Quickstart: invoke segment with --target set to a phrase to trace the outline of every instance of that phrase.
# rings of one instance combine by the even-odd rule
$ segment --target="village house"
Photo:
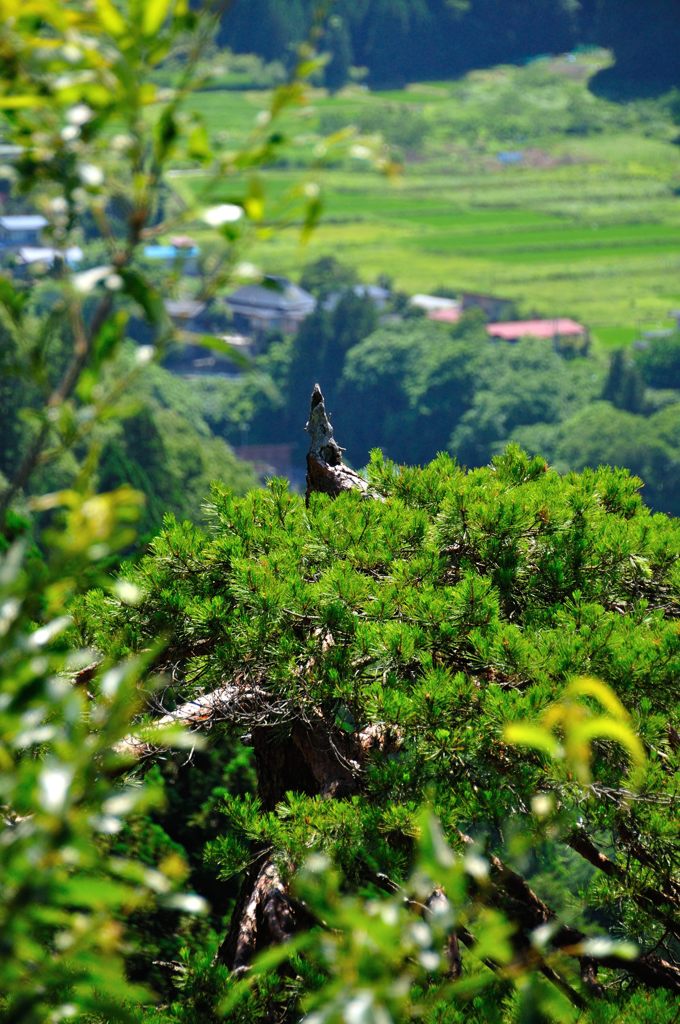
[[[47,226],[48,222],[44,216],[37,214],[7,214],[0,217],[0,247],[6,250],[15,250],[25,247],[41,247],[40,236],[43,229]]]
[[[515,312],[514,300],[484,293],[462,292],[460,300],[460,308],[463,313],[473,309],[481,309],[489,321],[500,321],[507,320],[513,316]]]
[[[511,342],[516,342],[523,338],[528,337],[550,340],[556,343],[566,339],[583,343],[587,342],[587,332],[584,326],[569,318],[555,317],[557,318],[499,322],[487,324],[487,331],[491,337]]]
[[[427,318],[435,322],[450,324],[455,324],[460,320],[462,313],[459,302],[454,305],[442,308],[436,308],[427,313]]]
[[[226,329],[226,318],[213,315],[208,302],[189,298],[177,298],[175,299],[165,299],[163,303],[165,311],[176,329],[183,336],[192,335],[218,334]],[[148,321],[133,314],[128,325],[128,335],[139,344],[148,344],[153,342],[154,330]]]
[[[390,290],[384,287],[377,285],[367,285],[360,284],[353,286],[350,290],[355,296],[369,300],[380,313],[385,310],[390,300],[392,294]],[[322,304],[324,309],[328,311],[333,311],[337,306],[344,292],[334,292],[329,294]]]
[[[173,269],[184,275],[194,276],[199,273],[199,260],[200,250],[189,236],[178,236],[173,238],[166,244],[150,244],[145,246],[143,250],[143,257],[150,262],[159,263],[169,269]]]
[[[457,314],[456,319],[460,316],[460,301],[449,297],[418,293],[411,296],[409,301],[411,306],[421,310],[431,319],[440,319],[435,314],[446,312],[449,315]]]
[[[253,339],[237,333],[227,332],[228,318],[223,310],[213,303],[189,298],[164,300],[165,309],[177,330],[181,345],[171,347],[164,361],[165,367],[184,376],[205,375],[211,374],[226,377],[238,376],[244,365],[254,354]],[[206,337],[214,341],[206,343]]]
[[[42,268],[51,269],[63,261],[67,266],[72,268],[78,265],[83,259],[83,250],[78,246],[73,246],[63,250],[52,247],[38,246],[25,246],[20,248],[16,254],[15,272],[21,275],[23,271],[36,270]]]
[[[316,299],[303,289],[284,278],[275,276],[266,276],[260,283],[243,286],[226,298],[233,315],[235,329],[239,332],[260,338],[269,330],[279,330],[285,333],[295,333],[301,324],[316,308]]]
[[[206,333],[211,330],[212,320],[210,315],[208,302],[189,298],[180,298],[178,299],[168,299],[164,300],[165,311],[176,326],[183,331],[193,333]]]
[[[557,350],[574,354],[586,352],[589,344],[589,338],[587,330],[583,325],[569,318],[557,317],[556,318],[493,322],[485,325],[490,338],[515,343],[526,337],[532,337],[551,341]],[[434,309],[426,315],[431,321],[448,324],[454,324],[458,322],[462,314],[460,307]]]

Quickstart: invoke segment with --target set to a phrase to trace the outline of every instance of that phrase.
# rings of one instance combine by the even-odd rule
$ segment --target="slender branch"
[[[87,364],[95,340],[113,307],[113,294],[108,292],[100,300],[87,330],[85,330],[82,318],[82,307],[73,301],[70,310],[72,326],[74,333],[74,344],[73,355],[60,382],[54,389],[47,402],[47,409],[54,409],[70,398],[81,374]],[[28,448],[14,476],[0,496],[0,519],[3,517],[11,502],[19,491],[23,490],[38,464],[50,431],[50,422],[46,417]],[[132,257],[134,245],[128,252],[120,265],[125,266]]]
[[[680,923],[672,919],[666,911],[668,904],[673,904],[676,908],[680,906],[673,885],[657,889],[647,886],[638,890],[630,889],[630,880],[626,871],[599,850],[581,828],[570,834],[566,840],[567,845],[604,874],[628,886],[630,898],[644,911],[658,918],[676,938],[680,938]]]
[[[627,851],[641,864],[659,873],[660,867],[658,860],[643,846],[630,828],[620,820],[617,824],[617,831],[619,839]],[[668,877],[665,881],[663,891],[669,901],[677,905],[680,905],[680,885],[673,877]]]
[[[489,857],[490,867],[491,899],[518,922],[525,934],[545,924],[555,924],[556,930],[551,939],[553,946],[568,955],[580,958],[584,957],[584,945],[589,940],[586,934],[568,925],[559,924],[556,913],[538,897],[523,877],[503,863],[496,855]],[[599,956],[589,952],[588,956],[595,964],[616,970],[623,970],[651,988],[665,988],[680,993],[680,965],[649,953],[644,953],[631,960],[626,960],[610,955]],[[459,831],[458,836],[465,845],[473,845],[471,837]]]

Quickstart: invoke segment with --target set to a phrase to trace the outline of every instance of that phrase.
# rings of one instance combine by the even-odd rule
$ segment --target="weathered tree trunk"
[[[277,725],[257,727],[252,732],[258,779],[258,791],[265,807],[271,809],[290,791],[333,798],[346,796],[358,790],[363,761],[373,741],[370,733],[349,736],[331,724],[319,712],[305,720],[296,721],[286,730]],[[234,970],[243,970],[256,952],[272,941],[279,942],[292,935],[306,917],[305,910],[291,897],[273,858],[262,856],[247,872],[228,934],[219,951],[219,959]],[[306,502],[315,491],[335,497],[344,491],[358,490],[367,495],[368,483],[342,462],[342,450],[335,440],[321,390],[317,383],[312,393],[309,418],[305,428],[310,438],[307,465]]]
[[[367,482],[354,471],[342,463],[343,450],[334,439],[333,429],[325,409],[324,397],[317,383],[312,393],[309,419],[305,428],[310,437],[310,447],[307,455],[306,502],[314,492],[324,493],[336,498],[342,491],[357,490],[367,495],[369,491]]]

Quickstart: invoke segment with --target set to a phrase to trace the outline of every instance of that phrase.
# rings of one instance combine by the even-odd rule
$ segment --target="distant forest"
[[[523,60],[534,55],[567,51],[579,45],[599,45],[613,49],[617,66],[600,77],[613,88],[640,87],[665,87],[680,83],[680,9],[677,0],[502,0],[370,0],[234,0],[223,17],[218,42],[238,52],[256,53],[269,61],[293,54],[297,43],[308,36],[313,23],[326,10],[322,49],[332,55],[325,68],[326,85],[337,89],[347,81],[351,66],[365,67],[371,85],[398,85],[407,81],[451,77],[473,68]]]

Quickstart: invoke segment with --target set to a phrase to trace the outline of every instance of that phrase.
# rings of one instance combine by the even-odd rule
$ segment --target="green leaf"
[[[511,744],[531,747],[543,751],[553,758],[561,757],[562,750],[561,746],[553,734],[547,730],[537,725],[531,725],[518,723],[506,725],[503,733],[505,741]]]
[[[18,324],[28,297],[27,293],[18,291],[7,277],[0,277],[0,303],[5,309],[14,323]]]
[[[100,22],[105,31],[114,37],[119,38],[125,35],[127,31],[127,27],[126,23],[113,3],[109,0],[96,0],[96,8]]]
[[[179,131],[172,106],[167,106],[161,113],[156,127],[157,145],[157,157],[160,161],[168,154],[179,137]]]
[[[199,346],[218,353],[225,356],[237,366],[246,372],[254,369],[254,364],[250,358],[235,348],[222,338],[207,334],[197,335],[184,331],[179,331],[177,337],[183,344]]]
[[[32,94],[28,95],[0,96],[0,109],[11,110],[33,108],[44,106],[48,103],[45,98]]]
[[[123,311],[118,311],[115,315],[106,320],[93,342],[93,368],[98,368],[107,360],[115,354],[124,337],[125,329],[127,322],[127,314]]]
[[[123,268],[120,273],[124,283],[123,291],[136,301],[145,313],[149,321],[156,326],[169,326],[169,320],[162,297],[153,285],[141,274],[137,271],[129,268]]]
[[[143,7],[142,30],[144,37],[149,38],[154,36],[160,29],[170,9],[170,0],[145,0]]]
[[[189,135],[187,143],[187,149],[188,155],[200,161],[204,161],[210,159],[212,153],[209,136],[206,127],[202,124],[198,124],[192,130]]]

